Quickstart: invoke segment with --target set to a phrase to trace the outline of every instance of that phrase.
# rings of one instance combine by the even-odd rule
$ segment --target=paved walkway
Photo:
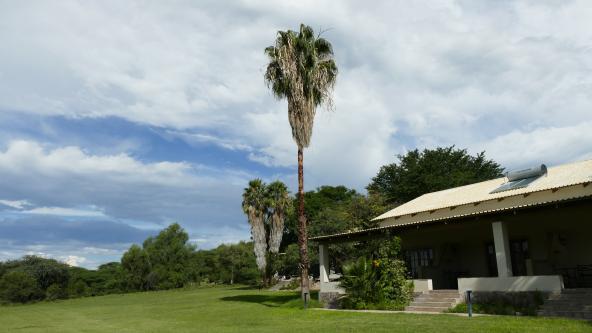
[[[382,310],[364,310],[342,309],[338,309],[316,308],[312,308],[315,310],[329,311],[346,312],[370,313],[394,314],[399,314],[403,313],[410,314],[418,314],[441,315],[452,315],[464,317],[468,317],[467,313],[457,313],[437,312],[415,311],[404,311]],[[482,316],[495,316],[488,314],[481,314],[473,313],[473,317]]]

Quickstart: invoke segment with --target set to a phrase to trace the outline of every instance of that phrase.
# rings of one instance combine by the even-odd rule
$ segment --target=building
[[[331,243],[379,237],[386,229],[400,237],[410,273],[414,279],[416,292],[441,289],[456,289],[463,293],[467,290],[487,292],[508,292],[527,291],[560,292],[565,288],[592,288],[592,185],[592,159],[550,168],[543,166],[511,173],[505,177],[426,194],[378,216],[379,226],[371,229],[311,238],[320,245],[321,298],[342,293],[337,282],[329,281],[329,255],[327,245]]]

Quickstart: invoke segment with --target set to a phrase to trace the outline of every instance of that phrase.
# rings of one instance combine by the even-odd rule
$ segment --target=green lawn
[[[152,292],[78,299],[26,305],[0,307],[0,331],[21,332],[275,332],[307,332],[314,333],[337,332],[538,332],[592,332],[592,325],[586,322],[558,319],[515,317],[478,317],[470,318],[446,315],[383,314],[324,311],[311,309],[305,310],[294,307],[299,303],[297,294],[289,292],[263,292],[239,288],[220,287],[216,288]]]

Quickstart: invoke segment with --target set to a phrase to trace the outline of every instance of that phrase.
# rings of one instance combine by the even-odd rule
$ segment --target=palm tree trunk
[[[302,147],[298,147],[298,196],[299,200],[298,207],[299,235],[298,239],[300,259],[301,293],[303,301],[309,301],[305,298],[309,296],[309,285],[308,272],[309,264],[307,242],[307,223],[304,210],[304,201],[303,178],[303,151]]]

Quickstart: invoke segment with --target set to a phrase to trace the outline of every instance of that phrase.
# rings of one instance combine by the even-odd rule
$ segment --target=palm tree
[[[268,218],[269,224],[269,252],[276,254],[278,253],[282,238],[284,229],[285,216],[291,202],[288,189],[286,185],[280,181],[276,181],[267,185],[267,194],[266,192]]]
[[[275,45],[266,48],[265,52],[269,59],[265,75],[265,80],[268,86],[272,91],[276,98],[281,99],[286,98],[288,102],[288,118],[292,131],[292,135],[298,147],[298,224],[299,234],[298,239],[300,259],[301,283],[301,289],[303,300],[309,293],[308,268],[309,264],[307,246],[307,222],[304,213],[303,172],[303,149],[309,146],[312,132],[316,107],[323,104],[328,109],[333,109],[332,92],[337,74],[337,68],[333,58],[332,45],[325,39],[315,35],[311,27],[301,24],[299,32],[289,30],[285,31],[278,31]]]
[[[244,189],[242,205],[243,210],[247,216],[251,227],[251,232],[254,244],[254,250],[256,257],[256,262],[259,269],[262,273],[266,271],[266,259],[267,245],[265,228],[266,208],[266,186],[261,179],[254,179],[249,182],[249,186]]]

